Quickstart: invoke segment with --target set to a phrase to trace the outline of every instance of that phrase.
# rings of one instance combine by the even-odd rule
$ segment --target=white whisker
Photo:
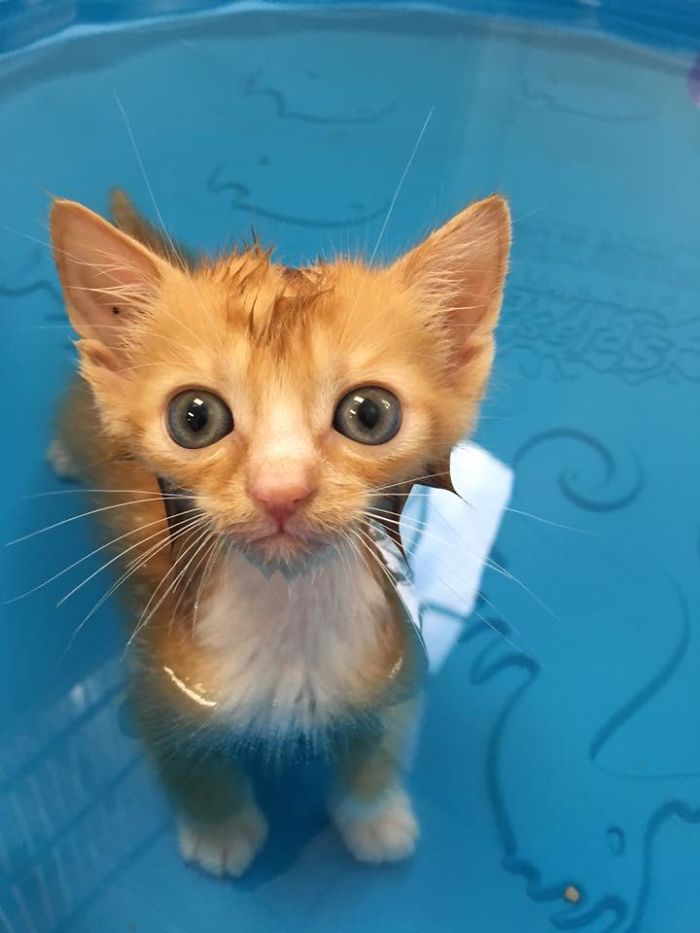
[[[386,522],[395,526],[400,530],[402,523],[405,523],[410,529],[418,531],[436,541],[450,547],[458,548],[457,544],[446,539],[438,535],[430,529],[426,523],[415,520],[410,516],[402,516],[401,520],[390,517],[396,514],[387,510],[372,508],[365,509],[365,514],[371,519],[378,522]],[[384,514],[372,514],[374,513],[386,513]]]
[[[154,502],[160,501],[162,497],[159,495],[148,498],[133,500],[126,502],[112,504],[96,508],[62,520],[13,540],[6,542],[6,546],[11,546],[17,544],[64,525],[92,515],[119,508],[136,505],[143,503]]]
[[[169,531],[167,524],[167,519],[164,517],[158,521],[166,524],[164,528],[136,542],[112,557],[98,568],[61,598],[56,604],[56,608],[60,607],[64,603],[84,586],[100,573],[132,551],[139,547],[148,541],[163,534],[164,532]],[[199,512],[194,508],[186,511],[191,512]]]
[[[397,581],[376,550],[376,544],[369,534],[362,528],[356,527],[354,530],[357,540],[364,545],[365,550],[370,554],[388,581],[393,590],[398,593]]]
[[[101,607],[123,583],[147,564],[150,560],[169,546],[177,539],[195,528],[200,520],[191,518],[185,525],[174,532],[168,533],[163,539],[150,546],[146,553],[137,557],[108,589],[92,608],[83,621],[85,622],[98,611]]]
[[[383,223],[368,262],[370,268],[373,264],[396,204],[404,183],[416,156],[418,149],[432,117],[434,110],[432,106],[425,119],[393,194]],[[357,310],[362,296],[362,290],[360,288],[351,312],[346,318],[346,323],[340,339],[344,338]],[[371,322],[369,322],[359,335],[358,342],[362,339]]]
[[[155,556],[169,546],[179,535],[188,532],[190,525],[172,534],[166,533],[164,540],[157,542],[149,548],[146,554],[142,556],[118,578],[88,612],[73,632],[59,662],[62,663],[80,632],[90,619],[122,584]]]
[[[146,497],[152,497],[156,495],[157,490],[125,489],[87,488],[80,485],[73,489],[53,490],[32,494],[22,497],[22,501],[28,501],[39,498],[66,495],[99,494],[141,494]],[[190,495],[186,493],[179,494],[173,493],[164,493],[160,496],[165,499],[191,499]],[[150,498],[143,500],[132,500],[137,502],[142,501],[150,501]]]
[[[176,568],[191,552],[202,540],[206,536],[211,533],[207,526],[200,536],[196,537],[175,560],[164,574],[152,593],[144,609],[141,614],[138,622],[128,640],[124,650],[124,655],[138,635],[147,624],[160,607],[172,590],[172,584],[167,587],[163,594],[152,609],[149,609],[165,581]]]
[[[196,625],[202,591],[208,580],[215,562],[221,555],[223,548],[223,543],[225,539],[220,535],[213,544],[199,584],[195,598],[193,608],[192,629],[193,635],[196,630]]]
[[[161,524],[167,521],[166,517],[162,517],[130,530],[114,538],[91,551],[73,562],[44,581],[18,596],[6,600],[2,605],[5,605],[16,602],[40,590],[61,577],[85,561],[104,550],[114,546],[116,543],[125,538],[142,531],[157,524]],[[140,540],[137,544],[150,539],[146,538]]]
[[[171,587],[173,593],[202,550],[208,548],[192,571],[191,575],[193,579],[202,567],[208,556],[216,546],[218,539],[211,535],[211,530],[209,529],[207,534],[200,538],[201,544],[197,549],[187,565],[183,568]],[[188,585],[189,581],[185,581],[181,589],[180,595],[173,609],[171,623],[176,618],[183,599],[188,590]]]
[[[377,487],[372,487],[369,491],[372,493],[381,493],[396,487],[404,486],[410,483],[418,483],[423,480],[450,475],[450,470],[416,476],[412,477],[396,482]]]
[[[399,196],[406,178],[416,156],[418,149],[432,117],[434,110],[434,106],[432,106],[425,119],[411,153],[397,185],[390,203],[387,213],[368,263],[371,267],[373,263]]]
[[[134,134],[124,107],[115,89],[114,96],[126,129],[146,187],[160,226],[167,240],[173,255],[177,260],[183,273],[187,271],[186,265],[183,258],[179,253],[166,227],[155,197],[153,189],[148,178],[143,160],[136,142]],[[199,304],[206,317],[209,315],[193,277],[192,279]],[[188,327],[188,331],[206,347],[206,342]]]
[[[113,95],[120,112],[126,130],[141,174],[159,223],[160,227],[167,239],[173,255],[178,259],[184,270],[184,263],[175,247],[166,227],[147,174],[143,160],[139,149],[128,117],[126,111],[116,90],[114,90]]]

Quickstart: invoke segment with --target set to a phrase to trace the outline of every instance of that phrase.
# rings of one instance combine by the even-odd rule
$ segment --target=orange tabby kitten
[[[121,558],[129,585],[134,704],[141,733],[178,813],[182,856],[216,874],[240,875],[264,842],[267,826],[240,763],[250,742],[272,749],[301,738],[327,753],[337,773],[329,812],[347,846],[360,860],[397,860],[412,853],[419,829],[401,779],[401,748],[421,683],[421,649],[367,530],[373,520],[396,532],[400,505],[388,508],[394,494],[404,495],[415,480],[445,469],[450,450],[472,427],[490,370],[509,250],[509,213],[505,200],[495,196],[472,205],[393,264],[378,269],[348,258],[296,270],[275,263],[257,246],[212,260],[186,259],[118,195],[113,204],[115,227],[79,204],[58,199],[52,207],[51,228],[55,257],[71,322],[79,335],[80,375],[65,404],[51,458],[59,471],[97,488],[101,521]]]

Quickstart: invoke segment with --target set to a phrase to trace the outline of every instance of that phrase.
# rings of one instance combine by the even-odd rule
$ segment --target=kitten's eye
[[[364,444],[373,445],[386,443],[396,435],[401,423],[401,408],[398,400],[389,390],[378,387],[362,387],[349,392],[339,403],[334,414],[333,427],[340,433],[354,441]]]
[[[228,406],[217,396],[205,390],[192,389],[178,393],[169,403],[167,414],[168,429],[171,437],[178,445],[189,449],[202,448],[213,444],[232,431],[234,426],[233,416]]]

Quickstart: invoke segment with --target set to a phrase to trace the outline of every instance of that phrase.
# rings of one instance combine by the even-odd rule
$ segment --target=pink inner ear
[[[98,340],[115,351],[123,347],[127,329],[152,305],[160,277],[160,261],[140,245],[96,215],[79,205],[66,202],[57,202],[52,215],[52,234],[56,259],[72,323],[82,337]]]
[[[498,319],[510,245],[510,223],[508,207],[504,200],[494,196],[467,208],[431,235],[403,259],[404,275],[422,294],[427,313],[449,338],[453,356],[458,365],[463,365],[490,345],[491,336]]]

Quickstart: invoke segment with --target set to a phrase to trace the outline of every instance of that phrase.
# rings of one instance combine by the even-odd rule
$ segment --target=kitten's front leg
[[[262,847],[267,835],[267,823],[255,800],[249,778],[231,758],[215,749],[193,752],[183,752],[174,733],[159,736],[157,740],[152,732],[146,737],[159,774],[168,793],[177,808],[178,834],[180,850],[185,861],[199,866],[213,875],[238,877],[243,874]]]
[[[267,834],[267,823],[255,800],[249,778],[235,765],[220,762],[209,754],[198,762],[187,761],[181,775],[169,778],[170,789],[178,807],[178,835],[181,854],[186,862],[196,864],[213,875],[240,877],[247,869],[264,844]]]
[[[412,854],[419,834],[419,829],[411,801],[402,783],[402,755],[409,729],[415,716],[417,703],[410,701],[387,710],[382,717],[382,730],[379,735],[357,735],[338,754],[336,784],[330,806],[331,817],[348,849],[360,861],[377,863],[402,860]]]

